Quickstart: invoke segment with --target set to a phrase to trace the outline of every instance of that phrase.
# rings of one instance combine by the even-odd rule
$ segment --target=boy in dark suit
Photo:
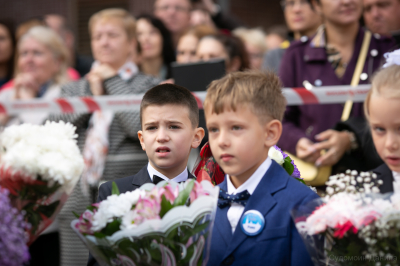
[[[148,165],[144,167],[135,175],[115,180],[120,192],[124,193],[128,191],[132,191],[146,183],[157,183],[163,180],[170,180],[178,182],[183,182],[190,178],[194,178],[187,169],[187,163],[191,149],[199,146],[204,136],[204,129],[198,127],[199,119],[199,110],[196,100],[189,90],[183,87],[172,84],[164,84],[154,87],[146,92],[142,100],[140,108],[140,115],[142,130],[137,133],[143,150],[145,150],[149,160]],[[102,201],[111,195],[112,181],[101,184],[99,189],[98,202]]]
[[[306,203],[318,197],[315,193],[306,186],[288,175],[282,167],[268,157],[269,148],[276,144],[281,136],[282,128],[281,122],[286,105],[278,77],[272,73],[250,72],[231,73],[219,80],[212,82],[208,90],[204,106],[210,146],[215,159],[227,175],[224,182],[219,185],[221,189],[212,236],[208,265],[212,266],[221,265],[261,265],[312,265],[310,257],[291,217],[290,212],[295,206]]]
[[[148,165],[144,167],[135,175],[107,182],[101,185],[99,189],[98,202],[102,201],[112,194],[112,182],[116,183],[121,193],[132,191],[147,183],[157,183],[163,180],[171,180],[177,182],[183,182],[190,178],[196,178],[187,170],[187,163],[191,149],[199,146],[204,136],[204,129],[199,127],[199,110],[196,100],[189,90],[183,87],[172,84],[164,84],[154,87],[146,92],[142,100],[140,108],[140,117],[142,130],[137,133],[143,150],[145,150],[149,160]],[[98,265],[96,261],[90,253],[87,266]]]

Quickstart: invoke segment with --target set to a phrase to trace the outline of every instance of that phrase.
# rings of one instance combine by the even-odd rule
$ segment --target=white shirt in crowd
[[[227,194],[236,194],[247,190],[251,196],[253,194],[256,188],[270,166],[271,164],[271,160],[269,156],[258,168],[253,174],[247,181],[237,188],[235,188],[230,179],[229,175],[226,175],[227,185]],[[244,211],[245,207],[240,204],[236,203],[232,203],[227,213],[227,217],[231,225],[233,234]]]
[[[177,182],[177,183],[186,181],[188,178],[188,173],[187,166],[184,170],[184,171],[174,178],[170,180],[170,179],[161,173],[159,172],[151,166],[150,162],[149,161],[147,169],[151,180],[153,181],[153,176],[155,175],[165,180],[166,181],[172,181]]]

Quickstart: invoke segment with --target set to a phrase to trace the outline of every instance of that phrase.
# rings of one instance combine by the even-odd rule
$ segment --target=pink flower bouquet
[[[101,265],[206,265],[208,257],[208,250],[217,203],[219,190],[207,181],[199,183],[193,180],[188,180],[184,184],[170,183],[164,181],[157,184],[146,184],[136,191],[119,194],[117,187],[113,183],[113,194],[103,201],[88,208],[78,219],[73,221],[71,225],[90,250],[92,254]]]
[[[75,128],[71,124],[48,122],[43,126],[26,124],[6,128],[0,137],[1,150],[0,155],[0,186],[8,190],[10,199],[13,206],[24,213],[24,220],[32,225],[29,230],[29,244],[31,244],[46,227],[50,225],[72,191],[83,170],[83,160],[76,142]]]
[[[381,181],[377,179],[376,175],[371,173],[361,173],[359,177],[357,171],[348,171],[347,173],[330,177],[326,190],[328,195],[324,198],[313,201],[304,206],[300,206],[291,212],[298,230],[303,239],[315,265],[397,265],[400,254],[400,194],[377,194]]]

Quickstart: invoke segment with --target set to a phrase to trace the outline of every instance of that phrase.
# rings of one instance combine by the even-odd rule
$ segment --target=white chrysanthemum
[[[284,159],[282,153],[273,147],[272,146],[269,150],[268,155],[271,159],[275,160],[278,164],[282,165],[284,163]]]
[[[94,231],[99,231],[106,227],[107,223],[112,222],[113,218],[119,218],[124,216],[131,210],[133,205],[136,204],[140,197],[144,197],[147,191],[137,189],[137,190],[131,192],[127,192],[119,195],[112,195],[107,198],[108,199],[101,201],[98,210],[93,217],[92,227]]]
[[[24,124],[16,126],[11,126],[5,129],[0,138],[2,148],[1,161],[1,166],[6,168],[10,167],[16,171],[20,171],[31,178],[36,179],[40,175],[43,180],[59,183],[64,191],[70,193],[78,180],[83,170],[84,162],[76,142],[77,135],[75,133],[75,127],[68,123],[61,121],[57,123],[47,121],[45,125],[38,125]]]

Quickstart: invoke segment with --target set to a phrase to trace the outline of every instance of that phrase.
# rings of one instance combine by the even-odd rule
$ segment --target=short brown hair
[[[121,21],[126,32],[129,40],[131,40],[135,38],[136,32],[136,21],[134,17],[127,11],[121,8],[108,8],[110,9],[105,9],[98,12],[92,15],[89,21],[89,32],[91,36],[92,32],[95,23],[102,20],[109,20],[118,19]]]
[[[387,98],[400,98],[400,65],[392,65],[377,72],[372,80],[371,88],[364,103],[364,110],[366,118],[369,119],[369,105],[371,97],[379,95],[383,96]]]
[[[265,72],[253,70],[231,73],[220,79],[212,82],[209,86],[204,104],[204,109],[211,108],[211,112],[218,114],[224,111],[224,108],[231,108],[234,112],[239,105],[249,105],[255,115],[257,115],[262,123],[263,123],[271,119],[277,119],[282,121],[286,105],[286,100],[282,93],[281,83],[277,75],[272,72]]]
[[[198,105],[196,99],[189,90],[181,86],[167,83],[165,84],[158,85],[147,91],[143,97],[140,107],[140,121],[142,125],[142,117],[144,109],[150,106],[154,105],[158,106],[169,105],[169,104],[174,105],[184,106],[188,108],[189,112],[189,118],[193,127],[193,128],[197,128],[199,124],[199,110]]]

